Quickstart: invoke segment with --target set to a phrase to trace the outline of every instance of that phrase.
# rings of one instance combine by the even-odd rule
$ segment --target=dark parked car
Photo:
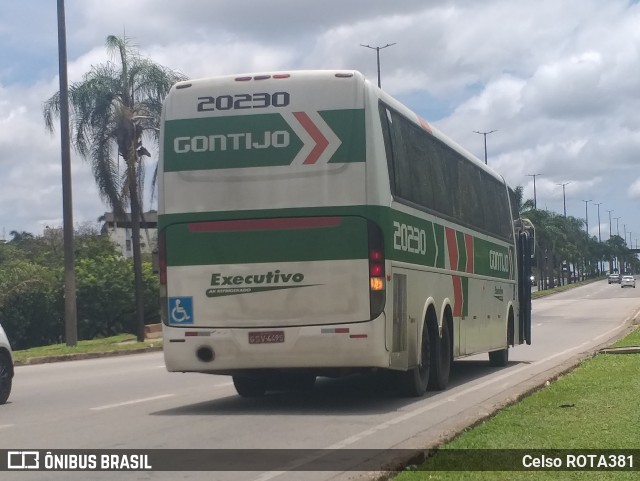
[[[0,326],[0,404],[5,404],[11,392],[12,380],[14,373],[13,361],[11,348],[7,337],[1,325]]]

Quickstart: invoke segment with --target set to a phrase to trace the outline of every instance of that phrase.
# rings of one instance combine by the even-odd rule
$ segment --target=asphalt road
[[[9,404],[0,407],[0,449],[210,449],[318,448],[350,449],[420,448],[434,445],[513,399],[552,378],[614,337],[621,334],[640,310],[640,290],[599,282],[533,301],[533,345],[512,348],[508,367],[490,368],[485,354],[454,363],[450,386],[445,392],[431,393],[418,400],[397,397],[392,390],[382,387],[378,376],[358,376],[336,380],[321,379],[310,393],[274,393],[258,399],[244,399],[237,396],[229,377],[195,374],[166,373],[161,352],[109,358],[18,367]],[[319,480],[353,477],[357,473],[321,472],[266,471],[172,472],[162,471],[127,473],[3,472],[0,476],[5,480],[132,479],[281,480]],[[248,452],[254,460],[260,453]]]

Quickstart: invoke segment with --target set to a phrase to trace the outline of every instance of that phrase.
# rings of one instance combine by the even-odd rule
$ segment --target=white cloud
[[[193,77],[264,70],[311,68],[356,68],[376,81],[376,53],[359,45],[381,46],[396,43],[380,52],[383,87],[480,158],[484,156],[483,138],[472,131],[498,130],[487,138],[489,163],[512,184],[526,186],[525,194],[533,196],[530,174],[542,174],[537,181],[537,204],[562,212],[562,189],[556,183],[571,182],[567,187],[567,213],[584,217],[583,198],[604,202],[602,208],[615,209],[631,227],[636,221],[634,201],[640,200],[640,92],[636,84],[640,74],[640,5],[623,0],[542,0],[534,2],[452,0],[391,2],[383,0],[304,2],[289,0],[229,2],[225,0],[111,0],[66,2],[70,80],[78,80],[94,64],[106,61],[105,36],[126,34],[148,57]],[[5,61],[0,67],[0,172],[8,185],[0,192],[0,224],[9,229],[34,230],[61,217],[59,133],[50,136],[44,129],[40,103],[58,89],[55,2],[34,0],[29,2],[0,4],[0,35]],[[93,220],[105,210],[86,164],[73,155],[75,219]],[[640,223],[631,230],[640,232]]]

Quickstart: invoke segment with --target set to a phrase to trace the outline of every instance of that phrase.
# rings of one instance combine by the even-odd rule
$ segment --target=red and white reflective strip
[[[207,331],[187,331],[183,334],[185,334],[185,337],[189,337],[206,336],[210,336],[211,334],[211,332]]]
[[[349,334],[349,337],[353,339],[358,339],[367,338],[368,336],[367,334],[350,334],[350,332],[350,328],[321,328],[321,334]]]

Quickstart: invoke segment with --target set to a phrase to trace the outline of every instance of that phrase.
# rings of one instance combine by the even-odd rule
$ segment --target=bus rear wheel
[[[426,323],[424,324],[422,337],[421,358],[419,365],[405,372],[398,373],[402,391],[405,395],[413,397],[419,397],[424,395],[426,391],[430,377],[431,361],[431,354],[432,346],[428,327]]]
[[[489,352],[489,357],[490,365],[496,367],[503,367],[507,365],[508,361],[508,346],[507,348],[496,351]]]
[[[264,395],[266,391],[266,385],[265,380],[257,377],[237,376],[233,376],[233,382],[237,392],[240,396],[249,398],[252,397],[259,397]]]
[[[434,339],[431,355],[431,367],[428,388],[435,390],[445,390],[448,383],[451,365],[451,360],[452,356],[451,349],[451,336],[449,331],[448,322],[445,320],[442,327],[442,337]]]
[[[504,367],[508,364],[509,356],[509,345],[512,345],[514,342],[514,320],[513,313],[514,312],[510,311],[507,325],[506,342],[507,344],[505,348],[500,350],[489,352],[489,361],[491,366],[498,367]]]

